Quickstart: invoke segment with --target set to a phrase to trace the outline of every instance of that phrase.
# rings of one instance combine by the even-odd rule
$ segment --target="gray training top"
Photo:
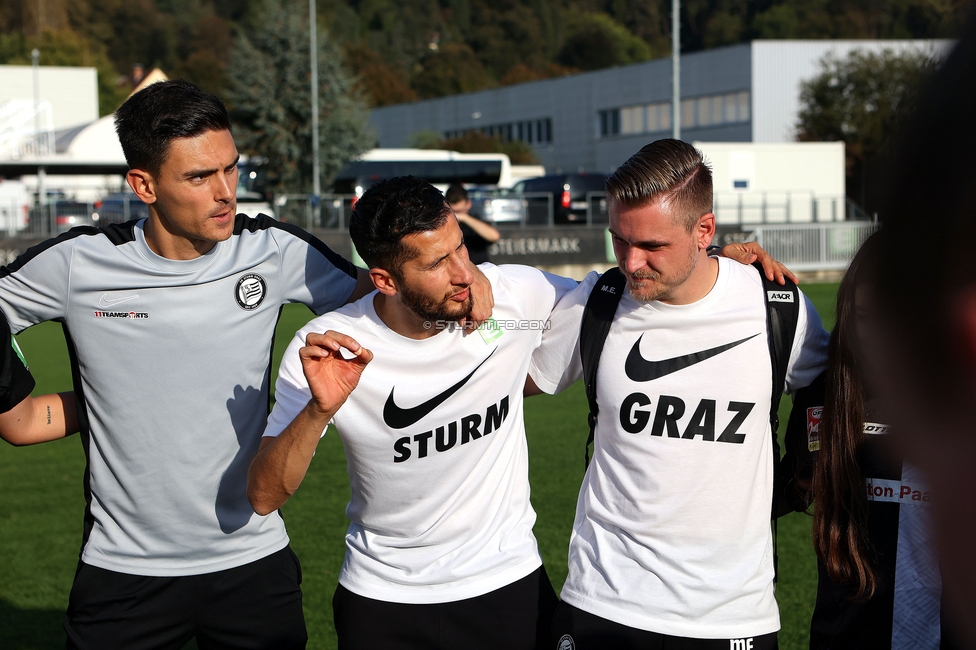
[[[301,301],[319,315],[345,303],[355,287],[355,267],[306,232],[261,215],[255,219],[237,215],[233,236],[195,260],[177,261],[159,257],[146,245],[143,220],[100,228],[80,227],[32,248],[0,272],[0,305],[14,332],[47,319],[62,321],[68,343],[87,462],[85,528],[81,560],[91,565],[134,575],[173,576],[213,572],[253,562],[284,547],[289,540],[278,512],[263,518],[254,513],[246,498],[246,472],[266,427],[273,335],[282,304]]]

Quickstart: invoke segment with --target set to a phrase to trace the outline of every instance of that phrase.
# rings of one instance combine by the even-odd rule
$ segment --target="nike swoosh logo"
[[[461,388],[494,353],[497,349],[497,346],[474,370],[449,388],[437,395],[414,407],[405,409],[398,406],[394,400],[395,385],[384,406],[383,417],[387,425],[393,429],[402,429],[413,425],[450,397]]]
[[[98,302],[98,306],[102,308],[109,308],[121,303],[123,303],[138,298],[138,294],[111,298],[108,294],[102,294]]]
[[[660,378],[696,364],[722,353],[743,343],[759,335],[758,333],[733,342],[709,349],[659,361],[650,361],[643,358],[640,352],[640,344],[643,334],[634,344],[625,362],[625,372],[628,378],[637,382],[645,382]]]

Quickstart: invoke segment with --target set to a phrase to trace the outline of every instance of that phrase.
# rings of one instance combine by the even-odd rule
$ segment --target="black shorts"
[[[339,650],[374,650],[384,648],[427,650],[533,650],[547,647],[553,612],[558,601],[544,568],[540,568],[525,578],[483,595],[464,600],[433,604],[405,604],[371,599],[352,593],[341,585],[336,590],[333,602],[335,624]]]
[[[152,577],[124,574],[80,563],[72,587],[64,623],[68,649],[93,650],[170,649],[179,650],[194,636],[200,650],[232,648],[239,649],[300,649],[306,647],[307,635],[302,609],[301,572],[298,557],[287,547],[276,553],[242,566],[206,574],[172,577]]]
[[[631,628],[586,612],[564,602],[560,602],[553,620],[553,634],[548,650],[778,650],[777,633],[732,639],[708,639],[677,637]]]

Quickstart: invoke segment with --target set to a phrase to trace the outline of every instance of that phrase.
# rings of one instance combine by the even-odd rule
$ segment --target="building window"
[[[619,134],[620,130],[620,109],[610,109],[599,112],[600,128],[600,136],[605,137]]]
[[[644,106],[633,106],[620,109],[620,133],[626,135],[643,133],[645,131],[644,126]]]
[[[537,143],[542,144],[551,143],[553,131],[551,117],[537,120],[489,125],[474,128],[445,131],[443,135],[445,139],[461,138],[472,132],[479,132],[489,137],[497,138],[504,142],[521,141],[531,144]]]
[[[683,99],[681,103],[681,128],[705,127],[746,122],[750,121],[750,91],[736,92]],[[599,130],[600,137],[665,132],[672,128],[672,115],[670,102],[659,102],[651,104],[605,109],[598,112]]]

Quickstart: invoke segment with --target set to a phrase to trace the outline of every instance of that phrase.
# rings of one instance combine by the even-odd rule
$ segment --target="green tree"
[[[651,56],[651,49],[646,43],[604,13],[584,13],[571,16],[567,26],[568,36],[558,54],[558,62],[563,65],[584,70],[592,70],[648,60]]]
[[[417,66],[418,70],[411,80],[411,86],[421,98],[432,98],[479,90],[495,85],[493,80],[471,48],[461,43],[447,43],[421,60]]]
[[[922,81],[934,68],[936,61],[930,54],[918,51],[896,52],[888,50],[877,53],[855,50],[843,59],[829,55],[820,61],[821,72],[815,77],[801,84],[800,109],[796,126],[796,138],[801,141],[844,141],[847,161],[848,195],[861,202],[864,208],[870,210],[872,206],[866,205],[866,181],[878,157],[887,145],[890,137],[914,106],[916,95]]]
[[[269,185],[275,193],[295,192],[308,193],[312,188],[311,100],[308,21],[304,3],[270,0],[266,5],[261,28],[250,36],[239,32],[227,67],[231,85],[228,95],[236,141],[243,152],[267,157]],[[320,31],[318,46],[320,149],[320,159],[324,186],[352,158],[372,146],[374,139],[366,129],[366,105],[355,91],[352,78],[344,71],[341,54],[324,33]]]

